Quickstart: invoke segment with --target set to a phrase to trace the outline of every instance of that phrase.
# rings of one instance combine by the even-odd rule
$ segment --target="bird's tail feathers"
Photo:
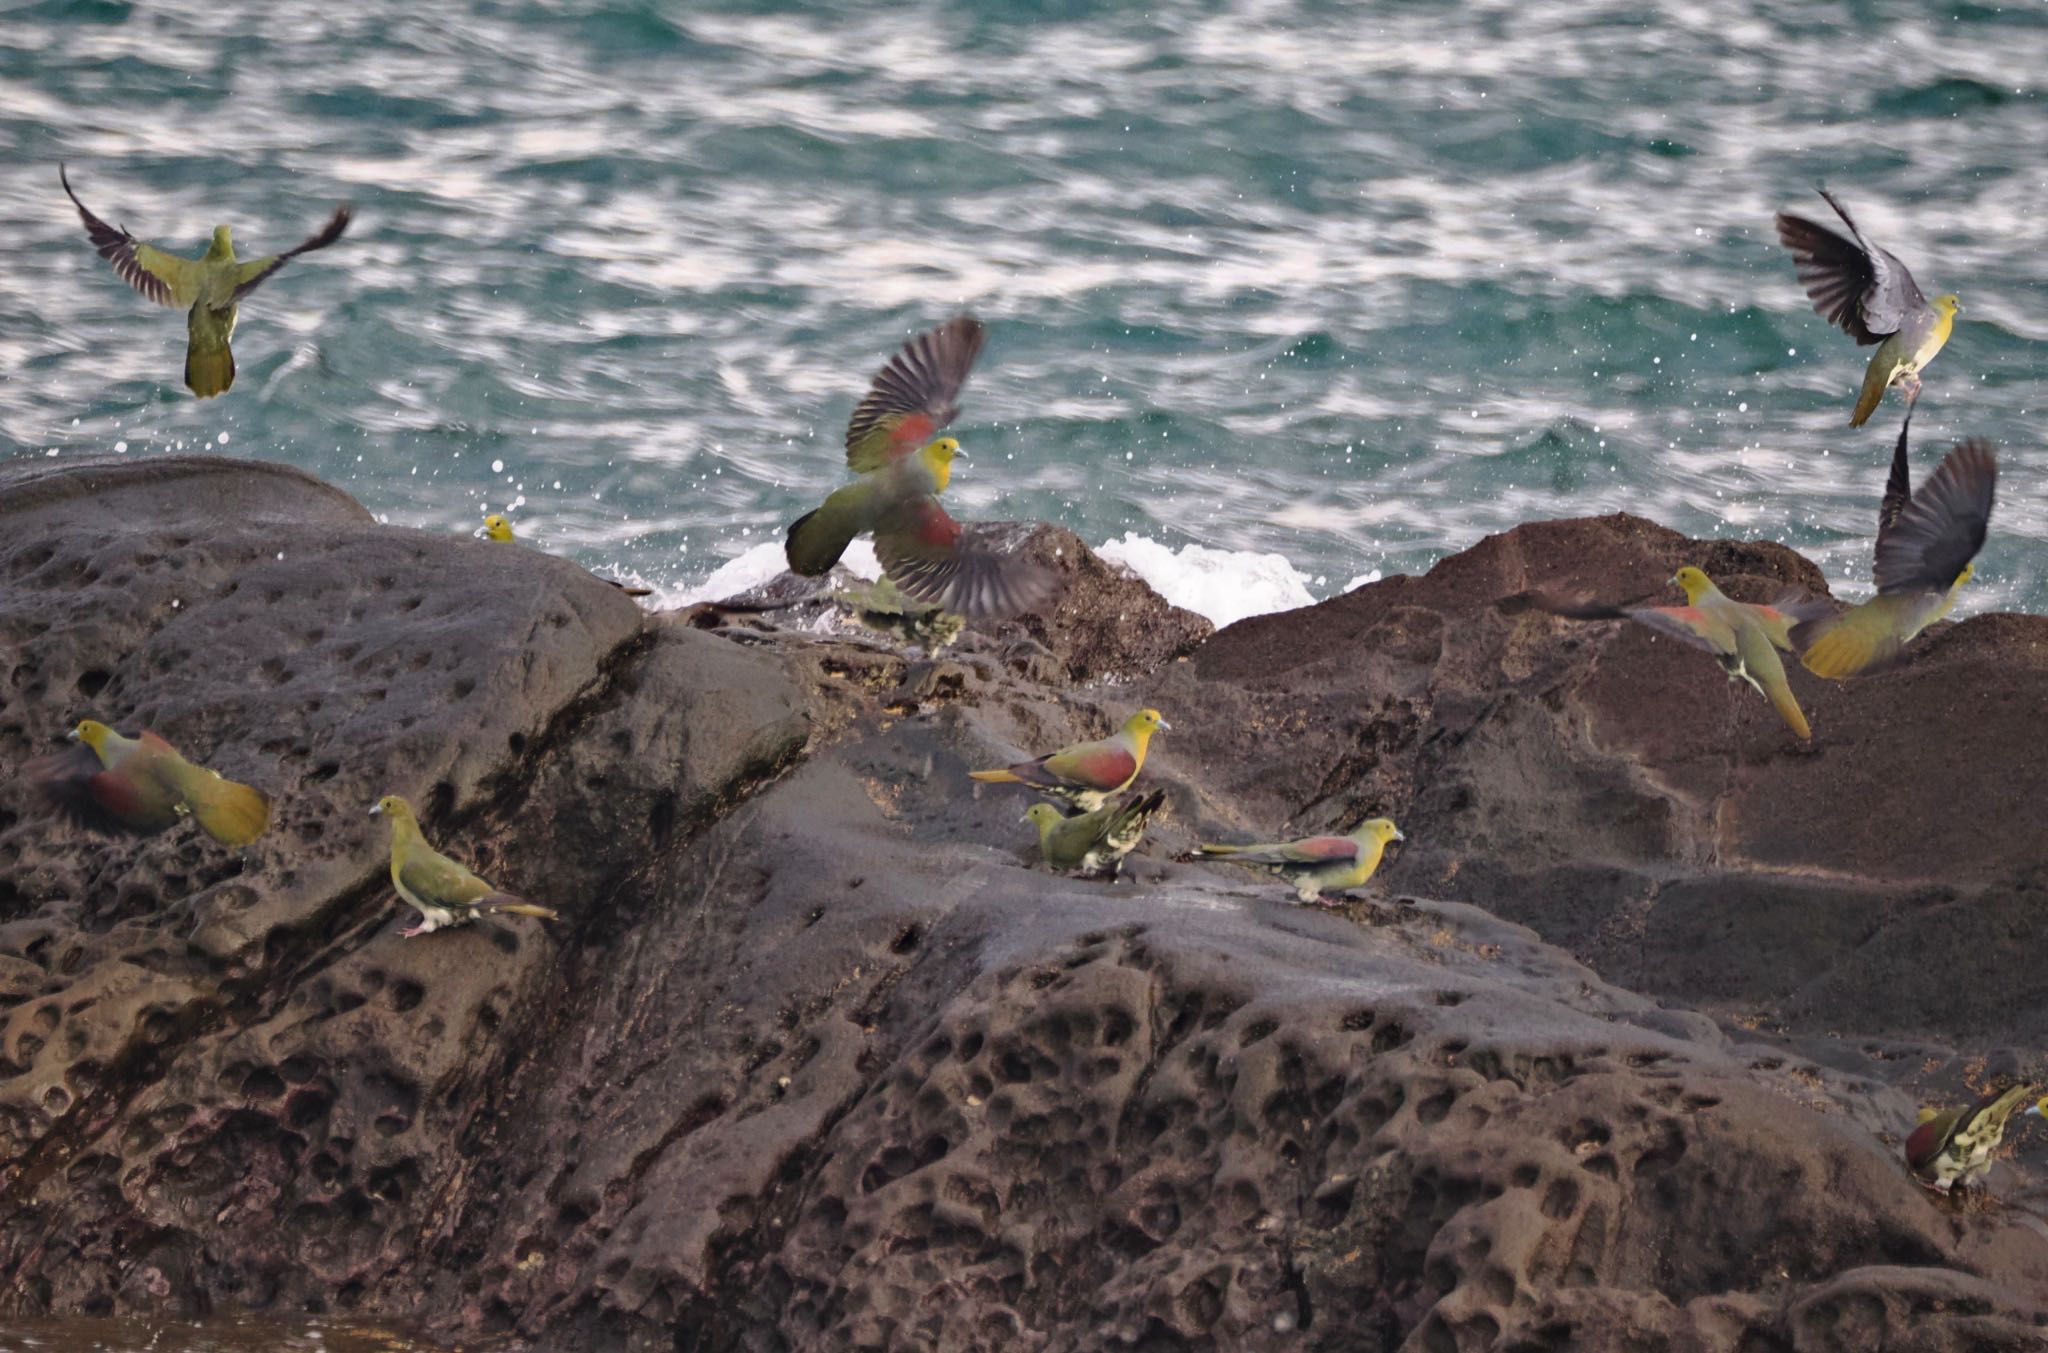
[[[246,846],[262,836],[269,824],[270,802],[268,796],[253,787],[223,778],[210,771],[193,766],[184,777],[181,793],[193,817],[206,832],[221,844],[234,847]]]
[[[494,914],[507,913],[547,920],[559,919],[559,912],[531,902],[512,894],[494,891],[475,904],[476,912]]]
[[[970,778],[977,781],[992,783],[1022,783],[1021,778],[1008,769],[970,771]]]
[[[786,536],[785,553],[789,568],[800,576],[814,577],[825,574],[836,564],[858,531],[858,523],[845,520],[852,514],[833,512],[821,508],[807,513],[792,524]]]
[[[1880,362],[1874,360],[1866,373],[1864,383],[1850,421],[1852,429],[1866,424],[1881,402],[1889,385],[1890,372],[1886,371]]]
[[[1810,740],[1812,735],[1808,721],[1791,690],[1781,675],[1778,680],[1768,683],[1764,692],[1783,720],[1801,740]]]

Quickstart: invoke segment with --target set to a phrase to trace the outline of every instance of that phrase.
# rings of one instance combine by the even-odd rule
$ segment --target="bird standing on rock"
[[[972,779],[989,783],[1022,783],[1048,797],[1062,801],[1083,812],[1091,812],[1132,783],[1143,766],[1152,734],[1171,727],[1157,709],[1145,708],[1131,715],[1116,734],[1104,739],[1076,744],[1046,755],[1002,769],[969,772]]]
[[[410,937],[465,923],[482,914],[509,913],[549,920],[557,919],[558,912],[496,889],[460,864],[437,852],[425,839],[409,802],[394,794],[380,799],[369,813],[387,817],[392,827],[390,872],[397,893],[421,915],[419,921],[399,932],[402,937]]]
[[[2039,1088],[2025,1082],[1987,1095],[1976,1104],[1943,1110],[1922,1109],[1917,1126],[1907,1139],[1905,1153],[1910,1169],[1923,1184],[1935,1191],[1957,1197],[1972,1181],[1986,1173],[2005,1134],[2011,1114]],[[2043,1111],[2038,1101],[2026,1111],[2033,1114]]]
[[[1974,559],[1986,539],[1996,489],[1996,458],[1987,443],[1969,440],[1953,448],[1914,496],[1909,489],[1908,442],[1910,410],[1900,433],[1880,513],[1874,574],[1879,595],[1837,614],[1803,621],[1790,634],[1809,672],[1834,680],[1878,672],[1897,664],[1907,643],[1928,626],[1949,613],[1962,586],[1974,575]]]
[[[1780,241],[1794,256],[1797,273],[1817,313],[1845,331],[1861,345],[1877,344],[1850,422],[1858,428],[1868,420],[1891,385],[1900,384],[1906,391],[1908,412],[1921,392],[1919,373],[1938,353],[1949,338],[1960,302],[1954,294],[1941,294],[1929,303],[1902,262],[1867,239],[1840,203],[1823,188],[1818,191],[1849,229],[1850,239],[1805,218],[1781,212],[1775,218]]]
[[[1811,738],[1810,726],[1790,688],[1778,651],[1794,651],[1790,629],[1800,622],[1829,614],[1828,604],[1790,589],[1768,605],[1739,602],[1724,595],[1700,568],[1685,565],[1670,580],[1687,594],[1685,606],[1608,605],[1566,602],[1537,593],[1530,600],[1548,613],[1571,619],[1629,619],[1715,655],[1731,678],[1745,680],[1766,696],[1790,729],[1802,740]]]
[[[1202,855],[1263,870],[1293,883],[1302,903],[1321,903],[1324,893],[1360,887],[1376,873],[1388,843],[1406,839],[1391,818],[1368,819],[1348,835],[1324,835],[1283,842],[1240,845],[1204,844],[1198,847]]]
[[[1048,866],[1062,872],[1092,876],[1106,874],[1113,882],[1120,873],[1122,861],[1140,842],[1150,819],[1164,803],[1164,790],[1155,790],[1148,795],[1135,795],[1082,814],[1064,816],[1050,803],[1033,804],[1023,817],[1038,827],[1042,857]]]
[[[237,375],[230,342],[237,320],[239,303],[293,257],[329,246],[343,234],[351,219],[350,207],[343,203],[318,233],[290,250],[245,261],[236,260],[229,225],[216,225],[208,251],[199,258],[190,259],[167,253],[96,217],[73,194],[60,164],[60,181],[78,212],[94,247],[133,288],[151,301],[188,310],[188,346],[184,382],[201,399],[225,393]]]
[[[507,518],[500,514],[489,514],[473,534],[477,537],[505,544],[519,543]],[[627,584],[618,580],[593,573],[591,575],[633,597],[651,595],[652,588]]]
[[[268,828],[270,801],[262,792],[190,762],[160,736],[146,729],[134,740],[95,720],[83,720],[68,735],[79,747],[28,763],[23,774],[57,813],[85,828],[107,834],[153,835],[189,816],[222,845],[240,848],[256,840]]]
[[[871,532],[884,573],[908,596],[971,619],[1012,614],[1038,607],[1056,591],[1057,575],[1033,561],[1003,552],[946,514],[939,500],[962,453],[957,439],[932,437],[958,414],[957,397],[986,339],[982,324],[962,315],[913,339],[884,367],[851,418],[846,439],[847,465],[860,476],[790,526],[784,546],[790,570],[811,578],[828,572],[858,535]]]

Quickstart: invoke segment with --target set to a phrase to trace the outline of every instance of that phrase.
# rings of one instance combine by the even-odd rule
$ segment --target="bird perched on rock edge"
[[[1203,844],[1198,847],[1200,855],[1263,870],[1294,884],[1299,902],[1320,903],[1325,892],[1346,890],[1363,885],[1376,873],[1388,843],[1407,839],[1390,818],[1372,818],[1346,835],[1323,835],[1289,841],[1240,845]]]
[[[1926,1187],[1952,1196],[1988,1171],[1995,1151],[2003,1140],[2012,1112],[2039,1087],[2022,1083],[1986,1095],[1977,1104],[1941,1110],[1922,1109],[1918,1124],[1905,1143],[1905,1157],[1912,1172]],[[2041,1104],[2036,1102],[2027,1112],[2041,1112]]]
[[[1152,815],[1164,804],[1164,790],[1154,790],[1148,795],[1135,795],[1111,802],[1089,812],[1064,817],[1051,803],[1037,803],[1028,808],[1023,818],[1038,827],[1041,855],[1048,866],[1062,872],[1092,876],[1106,874],[1112,882],[1119,876],[1123,859],[1140,843]]]
[[[472,535],[499,543],[512,544],[519,543],[507,518],[500,514],[489,514]],[[629,596],[638,597],[651,595],[653,589],[636,585],[630,585],[615,579],[593,573],[592,576],[617,588]]]
[[[68,735],[79,747],[34,760],[24,766],[24,775],[53,809],[77,825],[105,834],[151,835],[166,829],[188,815],[219,843],[237,848],[257,840],[268,827],[270,802],[260,791],[188,761],[164,739],[148,729],[132,740],[97,720],[83,720]]]
[[[1883,671],[1901,660],[1905,646],[1926,627],[1950,613],[1960,589],[1974,575],[1974,560],[1986,538],[1996,490],[1997,462],[1987,442],[1968,440],[1954,447],[1914,495],[1909,490],[1908,441],[1910,410],[1900,433],[1880,513],[1874,574],[1879,595],[1837,614],[1806,620],[1792,627],[1791,638],[1808,670],[1823,678],[1840,679]]]
[[[865,532],[873,533],[877,556],[887,576],[909,596],[971,619],[1012,614],[1042,605],[1057,590],[1057,575],[1035,562],[1000,551],[976,528],[956,522],[939,503],[961,450],[955,438],[931,438],[958,414],[957,398],[986,339],[982,324],[962,315],[909,341],[881,370],[851,418],[846,438],[847,465],[861,477],[833,492],[821,506],[792,523],[785,540],[785,556],[793,573],[816,577],[830,570],[853,539]]]
[[[557,919],[558,912],[498,890],[465,867],[438,852],[425,840],[410,804],[402,797],[388,794],[369,810],[372,815],[386,816],[392,827],[390,872],[397,893],[421,915],[417,923],[398,932],[405,938],[464,923],[482,914],[509,913],[549,920]]]
[[[1778,650],[1793,651],[1790,628],[1800,622],[1830,614],[1828,604],[1791,588],[1767,605],[1740,602],[1726,596],[1698,567],[1684,566],[1670,580],[1684,590],[1688,599],[1684,606],[1612,605],[1566,601],[1540,593],[1529,594],[1530,603],[1547,612],[1570,620],[1627,619],[1714,654],[1732,679],[1746,680],[1766,697],[1795,734],[1803,740],[1811,737],[1810,727],[1789,686]]]
[[[1838,201],[1824,189],[1817,190],[1849,229],[1850,239],[1805,218],[1781,212],[1774,218],[1781,243],[1793,253],[1797,274],[1817,313],[1848,333],[1860,345],[1879,344],[1870,361],[1850,425],[1858,428],[1868,420],[1891,385],[1898,382],[1906,391],[1909,411],[1921,392],[1920,372],[1938,353],[1949,338],[1960,302],[1952,293],[1926,300],[1903,262],[1868,240]]]
[[[351,220],[350,205],[342,204],[320,231],[292,249],[246,261],[236,260],[229,225],[216,225],[207,253],[195,259],[172,255],[107,224],[87,209],[71,189],[62,164],[59,179],[81,218],[92,244],[122,278],[147,299],[188,311],[188,346],[184,383],[200,399],[222,394],[231,387],[237,373],[230,345],[241,302],[291,258],[326,247],[340,238]]]
[[[1099,808],[1106,799],[1130,786],[1143,766],[1153,733],[1172,727],[1156,709],[1144,708],[1129,716],[1118,732],[1108,738],[1075,744],[1046,755],[1001,769],[969,772],[972,779],[988,783],[1022,783],[1044,795],[1066,803],[1085,813]]]

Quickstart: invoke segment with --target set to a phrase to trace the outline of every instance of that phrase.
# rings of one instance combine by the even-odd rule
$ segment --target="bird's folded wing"
[[[957,398],[985,342],[985,329],[978,321],[964,314],[910,340],[880,371],[850,419],[846,440],[847,462],[857,473],[874,471],[924,446],[958,415]]]
[[[345,203],[337,208],[333,215],[320,231],[292,249],[239,264],[236,271],[235,301],[240,301],[293,257],[327,247],[341,237],[351,220],[351,207]]]
[[[1356,861],[1360,852],[1360,844],[1347,836],[1318,836],[1289,842],[1260,844],[1229,849],[1228,853],[1234,862],[1301,867]]]
[[[200,288],[201,269],[198,262],[166,253],[109,224],[90,212],[72,191],[60,165],[60,181],[77,210],[96,251],[111,264],[118,275],[146,298],[169,307],[188,308],[196,301]]]
[[[1132,751],[1115,742],[1103,742],[1067,749],[1044,758],[1043,768],[1061,782],[1108,790],[1129,782],[1138,770],[1138,762]]]
[[[910,498],[886,513],[873,532],[877,557],[888,577],[908,596],[970,619],[1017,614],[1041,606],[1058,590],[1057,574],[1027,558],[1005,552],[980,531],[964,528],[946,513],[935,496],[927,494]]]
[[[463,866],[427,848],[416,846],[399,869],[399,881],[405,889],[423,902],[442,907],[464,907],[472,905],[493,894],[491,887]]]
[[[1920,488],[1878,544],[1874,577],[1880,593],[1949,588],[1983,546],[1995,497],[1997,471],[1995,456],[1987,442],[1971,439],[1953,449]]]

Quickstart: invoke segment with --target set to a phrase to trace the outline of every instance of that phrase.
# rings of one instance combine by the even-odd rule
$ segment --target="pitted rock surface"
[[[1995,616],[1931,631],[1900,673],[1840,689],[1795,676],[1818,733],[1808,750],[1702,656],[1623,625],[1566,625],[1506,600],[1539,584],[1631,598],[1697,561],[1742,597],[1820,578],[1787,550],[1688,541],[1632,518],[1538,525],[1306,611],[1246,621],[1207,640],[1109,574],[1100,596],[1072,595],[1043,634],[970,633],[933,665],[861,636],[818,638],[765,616],[651,616],[569,563],[526,550],[379,527],[337,491],[261,464],[166,460],[0,470],[0,754],[18,764],[85,714],[154,727],[195,758],[274,794],[277,825],[245,853],[178,829],[141,842],[99,842],[47,820],[11,779],[0,794],[0,1256],[7,1309],[83,1312],[303,1307],[414,1321],[468,1347],[665,1348],[1676,1350],[2038,1349],[2048,1337],[2048,1242],[2031,1184],[2045,1154],[2038,1126],[1991,1176],[2006,1205],[1966,1212],[1928,1196],[1897,1158],[1916,1098],[1997,1074],[2042,1074],[2041,994],[2026,962],[2038,839],[2013,823],[1901,844],[1897,817],[1951,794],[2024,796],[2037,772],[2017,737],[2043,623]],[[1140,703],[1168,711],[1147,772],[1169,805],[1120,886],[1034,870],[1024,793],[964,773],[1109,730]],[[1252,873],[1176,861],[1196,840],[1339,827],[1381,811],[1410,836],[1367,899],[1320,913]],[[553,926],[506,918],[404,941],[373,799],[411,795],[432,838],[500,884],[562,909]],[[1938,702],[1998,687],[2003,733]]]

